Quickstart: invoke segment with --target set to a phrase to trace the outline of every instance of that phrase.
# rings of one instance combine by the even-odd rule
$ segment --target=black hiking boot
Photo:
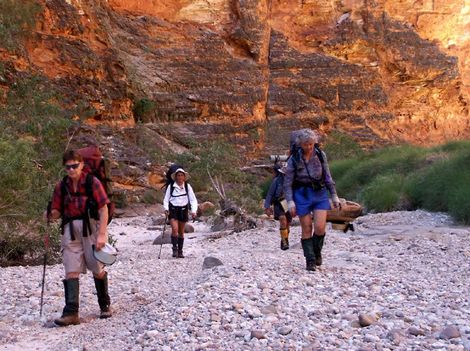
[[[178,246],[177,253],[177,258],[184,258],[183,251],[184,238],[180,237],[178,237],[177,242]]]
[[[315,261],[316,260],[306,260],[306,270],[309,271],[314,271],[316,270]]]
[[[285,250],[289,249],[289,242],[287,238],[285,239],[281,239],[281,244],[280,246],[281,250]]]
[[[306,259],[306,269],[309,271],[314,271],[315,269],[315,257],[313,243],[313,237],[306,239],[301,239],[302,249],[303,247],[304,256]]]
[[[315,258],[315,263],[317,266],[321,266],[322,264],[322,255],[321,253],[324,241],[325,234],[321,236],[318,236],[314,234],[312,238],[313,239],[313,243]]]
[[[177,257],[178,249],[177,245],[178,241],[178,237],[174,236],[171,236],[172,248],[172,257]]]
[[[80,324],[79,313],[79,281],[78,277],[73,279],[69,279],[63,280],[65,295],[65,306],[61,317],[54,320],[54,323],[59,326],[77,325]]]
[[[108,292],[108,282],[107,273],[105,273],[104,277],[101,279],[94,277],[94,280],[97,293],[98,301],[100,308],[100,318],[105,319],[111,317],[112,315],[110,304],[110,298]]]

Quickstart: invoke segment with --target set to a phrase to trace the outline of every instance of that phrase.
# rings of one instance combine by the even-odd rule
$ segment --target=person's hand
[[[335,209],[341,210],[341,203],[338,196],[336,194],[332,196],[332,202]]]
[[[271,216],[273,213],[273,211],[271,207],[267,208],[266,207],[264,211],[266,215]]]
[[[168,217],[169,213],[168,209],[167,211],[166,209],[165,212],[164,212],[166,217]]]
[[[49,247],[49,236],[46,232],[46,234],[44,234],[43,239],[44,244],[46,251]]]
[[[194,221],[196,219],[197,215],[197,213],[191,213],[192,220]]]
[[[297,208],[293,207],[289,209],[289,211],[292,217],[295,217],[296,215],[296,209]]]
[[[101,250],[105,245],[106,243],[106,233],[99,233],[97,237],[96,245],[95,246],[97,251]]]

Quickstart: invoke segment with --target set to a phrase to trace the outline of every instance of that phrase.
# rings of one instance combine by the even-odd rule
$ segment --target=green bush
[[[364,155],[364,152],[358,143],[350,136],[337,131],[333,131],[333,132],[329,134],[326,140],[325,151],[327,155],[329,161],[347,159]]]
[[[373,209],[374,211],[385,212],[399,209],[402,197],[403,178],[400,175],[392,174],[390,175],[382,175],[375,177],[373,181],[364,188],[360,196],[360,200],[367,209]]]
[[[23,78],[12,84],[7,95],[7,104],[0,106],[0,181],[1,190],[0,195],[0,237],[7,251],[0,251],[0,261],[4,264],[17,262],[18,258],[23,257],[25,263],[35,261],[36,251],[43,246],[42,239],[32,234],[39,233],[43,224],[40,219],[51,196],[54,185],[62,175],[61,159],[67,140],[69,129],[73,124],[69,117],[73,113],[63,109],[53,101],[60,101],[60,96],[54,91],[44,78],[31,76]],[[53,252],[59,252],[59,246],[53,246]]]
[[[470,141],[454,142],[431,148],[426,148],[406,146],[388,148],[372,152],[356,158],[331,162],[330,167],[337,186],[339,195],[350,200],[362,202],[370,211],[407,210],[421,208],[433,211],[447,211],[457,220],[466,223],[470,222],[469,206],[467,200],[470,187]]]
[[[233,200],[240,206],[250,212],[260,212],[261,193],[259,179],[256,177],[241,171],[240,166],[244,163],[234,146],[229,144],[223,140],[214,140],[216,141],[195,143],[191,149],[191,153],[186,153],[175,156],[174,162],[181,164],[188,170],[191,176],[190,182],[196,192],[204,192],[211,191],[212,197],[209,201],[216,203],[220,199],[212,187],[208,172],[215,178],[224,184],[227,197]]]
[[[19,41],[31,33],[31,30],[34,26],[36,17],[42,9],[41,5],[37,2],[32,0],[24,0],[20,1],[14,0],[0,0],[0,45],[9,50],[13,50],[19,48]]]
[[[142,122],[145,123],[154,121],[154,120],[156,105],[154,101],[146,98],[142,98],[144,99],[137,100],[134,104],[133,111],[136,121]]]

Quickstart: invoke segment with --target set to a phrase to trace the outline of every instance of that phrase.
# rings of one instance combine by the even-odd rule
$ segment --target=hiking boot
[[[280,246],[281,250],[285,250],[289,249],[289,243],[288,239],[281,239],[281,244]]]
[[[177,258],[184,258],[183,252],[184,238],[180,237],[178,237],[177,240],[178,249],[177,250]]]
[[[178,239],[177,237],[171,236],[172,248],[172,257],[176,258],[177,257],[178,249],[177,247]]]
[[[101,279],[94,277],[95,287],[97,292],[98,302],[100,309],[100,318],[105,319],[111,317],[112,315],[110,304],[110,298],[108,292],[108,282],[107,273],[105,273],[104,277]]]
[[[315,263],[317,266],[321,266],[322,264],[322,255],[321,253],[323,246],[325,234],[321,236],[318,236],[314,234],[312,238],[313,240],[313,245],[315,256]]]
[[[315,271],[316,269],[315,264],[315,260],[306,260],[306,270],[309,271]]]
[[[63,280],[65,295],[65,306],[61,317],[54,320],[54,323],[59,326],[77,325],[80,324],[79,313],[79,281],[78,277],[73,279],[69,279]]]

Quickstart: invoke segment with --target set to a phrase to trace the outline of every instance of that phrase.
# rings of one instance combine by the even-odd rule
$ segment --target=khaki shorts
[[[75,240],[71,240],[69,223],[64,226],[64,233],[61,242],[61,247],[65,272],[66,274],[71,273],[86,273],[87,268],[95,274],[100,275],[104,269],[104,264],[96,260],[93,255],[92,245],[96,245],[96,237],[98,222],[90,219],[91,228],[93,234],[88,233],[87,237],[82,237],[83,225],[83,220],[74,220],[73,223]]]

